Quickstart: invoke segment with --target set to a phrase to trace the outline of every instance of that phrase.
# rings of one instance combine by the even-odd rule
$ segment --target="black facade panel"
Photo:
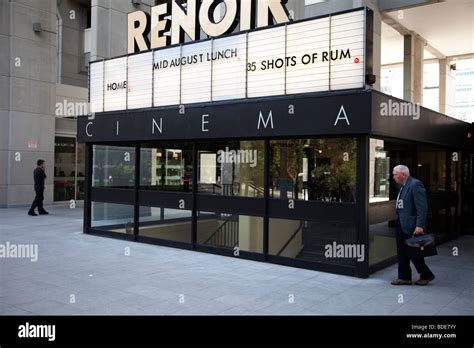
[[[402,115],[401,106],[404,105],[405,109],[408,109],[406,101],[374,91],[372,93],[372,129],[371,134],[375,136],[386,136],[401,139],[447,146],[454,148],[472,148],[472,137],[468,139],[468,134],[472,129],[470,124],[423,107],[419,107],[419,115]],[[398,116],[396,108],[398,109]]]
[[[351,222],[356,222],[356,204],[348,203],[337,203],[310,201],[305,201],[295,200],[293,203],[287,200],[273,199],[269,199],[269,216],[273,218],[278,218],[302,220],[321,220],[328,221]],[[289,208],[294,205],[294,208]]]
[[[351,93],[338,93],[258,99],[190,105],[158,108],[151,110],[114,112],[98,114],[92,119],[81,117],[78,121],[78,142],[146,141],[208,139],[280,137],[296,136],[300,137],[324,135],[365,134],[369,133],[371,104],[369,91],[351,91]]]
[[[91,188],[91,201],[104,202],[120,204],[126,204],[135,205],[135,189],[127,189],[105,188]]]
[[[192,193],[181,193],[161,191],[147,190],[139,190],[138,195],[138,204],[144,206],[160,207],[176,209],[184,209],[189,210],[193,209],[193,198]]]
[[[260,198],[242,197],[237,197],[221,196],[201,194],[202,195],[197,195],[197,203],[196,210],[202,211],[223,212],[233,214],[249,215],[264,216],[264,199]]]

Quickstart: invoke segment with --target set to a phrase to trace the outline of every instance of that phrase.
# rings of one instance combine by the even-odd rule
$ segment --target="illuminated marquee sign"
[[[248,98],[287,95],[326,91],[361,88],[365,87],[366,45],[366,10],[362,9],[324,17],[283,24],[272,27],[159,49],[108,60],[90,63],[90,100],[92,112],[101,112]]]

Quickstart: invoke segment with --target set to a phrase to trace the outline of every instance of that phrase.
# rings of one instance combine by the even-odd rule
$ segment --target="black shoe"
[[[41,211],[43,212],[39,212],[39,215],[46,215],[50,214],[46,211]]]
[[[37,216],[39,215],[34,212],[28,212],[28,215],[33,216]]]

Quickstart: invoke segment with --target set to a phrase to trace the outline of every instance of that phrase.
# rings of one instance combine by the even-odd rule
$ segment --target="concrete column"
[[[39,2],[11,2],[1,1],[0,6],[0,44],[2,48],[2,57],[0,65],[0,159],[0,207],[30,205],[34,197],[33,180],[33,171],[39,158],[46,160],[48,177],[45,183],[45,204],[52,202],[53,192],[54,164],[54,134],[55,126],[54,107],[56,88],[56,0],[46,0]],[[42,29],[39,33],[33,30],[34,23],[40,23]]]
[[[373,10],[374,15],[373,32],[373,73],[376,77],[376,81],[372,88],[376,90],[380,91],[381,69],[381,35],[382,21],[381,16],[379,10],[379,0],[353,0],[353,8],[357,8],[362,6],[366,6]]]
[[[7,197],[8,169],[9,165],[8,156],[9,156],[10,128],[10,119],[9,115],[10,103],[10,45],[10,9],[11,3],[3,1],[0,4],[0,47],[3,47],[0,51],[0,162],[2,163],[0,166],[0,207],[6,206]]]
[[[294,16],[293,17],[293,20],[299,20],[304,18],[305,14],[305,6],[304,1],[298,0],[289,0],[286,7],[290,11],[290,15]]]
[[[424,73],[423,69],[424,59],[424,50],[425,42],[414,34],[404,35],[404,60],[403,64],[404,84],[404,100],[410,101],[414,103],[422,103],[423,99],[423,79]]]
[[[455,105],[455,79],[454,72],[450,68],[450,62],[446,59],[439,59],[439,112],[443,113],[450,116],[455,117],[456,112]]]
[[[127,54],[127,14],[139,10],[150,13],[151,6],[155,5],[155,0],[143,0],[140,5],[135,5],[128,1],[96,0],[91,0],[91,45],[90,60],[93,61]]]

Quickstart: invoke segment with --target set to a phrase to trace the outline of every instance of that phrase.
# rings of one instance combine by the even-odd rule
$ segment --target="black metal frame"
[[[269,235],[269,218],[313,220],[318,219],[330,219],[354,223],[357,219],[357,203],[328,203],[313,201],[295,201],[295,209],[288,209],[288,202],[275,199],[269,197],[269,140],[266,138],[264,150],[264,198],[230,196],[219,196],[197,192],[197,141],[193,142],[193,180],[192,193],[140,189],[140,160],[139,155],[141,148],[140,144],[135,144],[135,186],[127,188],[92,187],[89,179],[86,193],[84,223],[84,232],[97,235],[185,249],[194,250],[227,256],[236,257],[232,248],[221,248],[197,243],[197,211],[203,211],[258,216],[263,218],[263,253],[258,253],[239,250],[239,258],[252,260],[273,262],[278,264],[350,275],[367,276],[350,267],[293,259],[281,256],[269,255],[268,251]],[[139,235],[139,210],[141,206],[147,206],[179,209],[179,200],[185,200],[186,210],[192,210],[191,244]],[[107,231],[104,226],[92,228],[90,212],[92,201],[132,205],[134,206],[134,235]],[[90,154],[87,160],[88,179],[92,178],[92,143],[87,143]]]
[[[364,246],[365,253],[363,262],[356,262],[356,276],[364,278],[368,277],[369,273],[368,267],[369,263],[369,245],[368,214],[369,192],[369,145],[370,141],[368,136],[364,136],[358,138],[357,157],[357,193],[356,191],[357,198],[356,202],[357,214],[357,239],[356,243]]]

